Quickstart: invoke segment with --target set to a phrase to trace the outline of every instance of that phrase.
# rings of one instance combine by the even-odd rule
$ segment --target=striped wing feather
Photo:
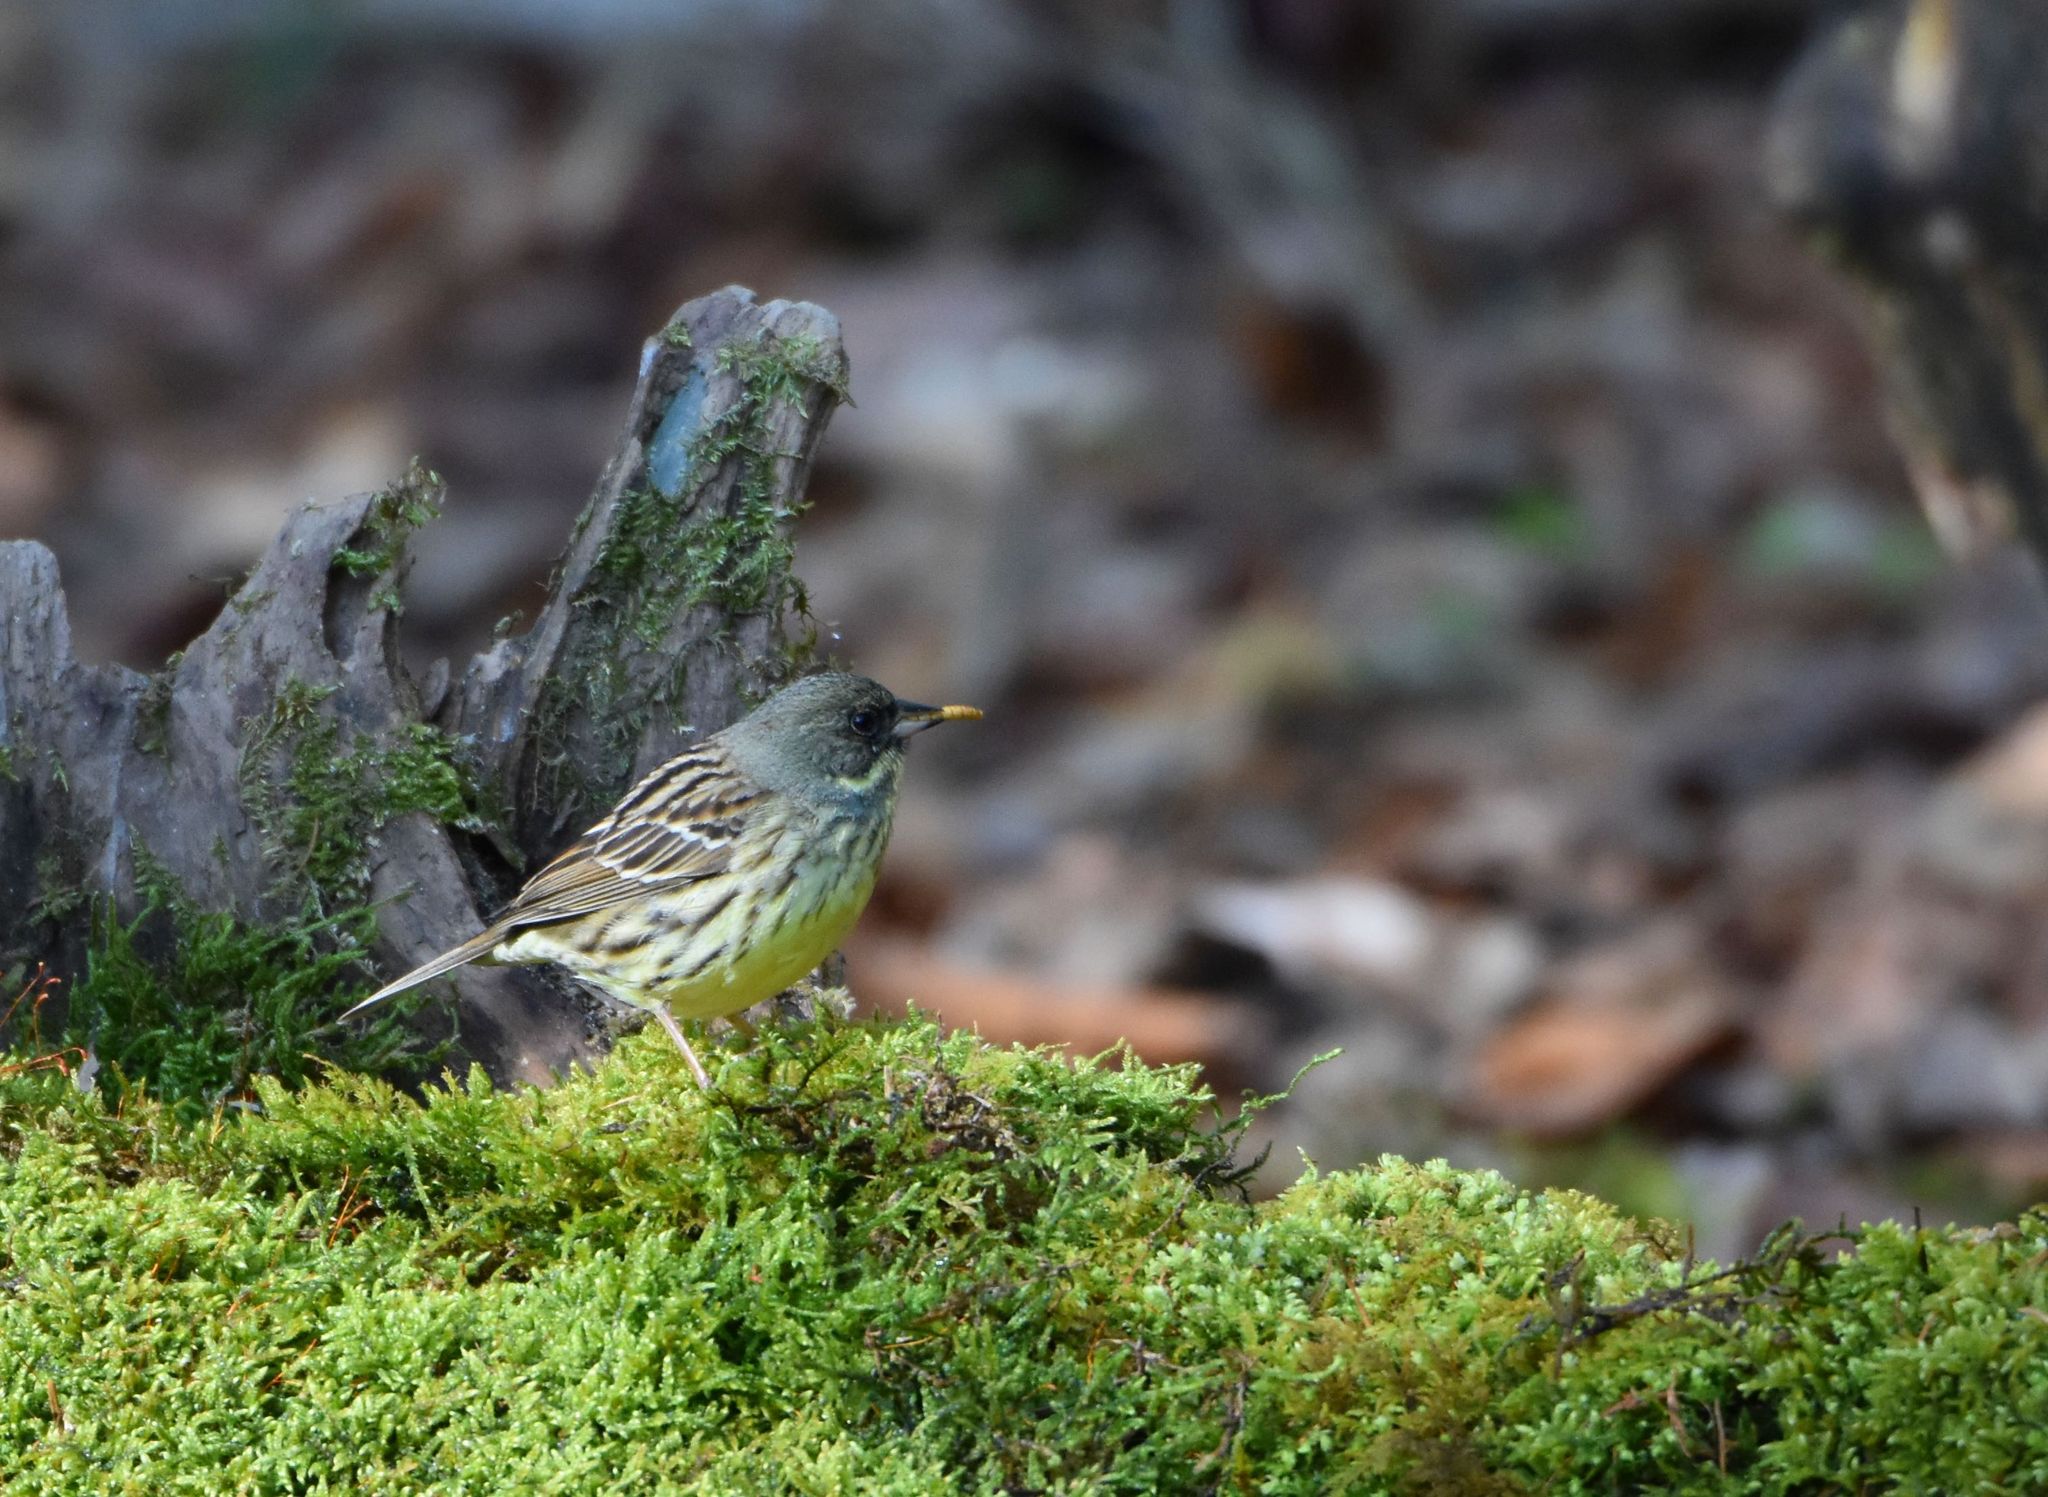
[[[608,817],[533,876],[492,924],[499,930],[552,923],[588,914],[655,891],[723,873],[730,865],[732,849],[743,833],[746,814],[762,794],[713,748],[703,747],[670,760],[644,778]]]
[[[414,986],[489,954],[511,930],[577,918],[655,891],[723,873],[731,866],[731,853],[742,835],[748,811],[762,798],[762,792],[737,771],[713,743],[704,744],[664,763],[639,782],[613,812],[534,876],[482,933],[390,983],[340,1016],[344,1021]]]

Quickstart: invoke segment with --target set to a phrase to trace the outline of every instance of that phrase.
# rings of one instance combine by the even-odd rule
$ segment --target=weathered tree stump
[[[193,905],[259,923],[374,906],[373,956],[381,971],[398,972],[469,935],[523,873],[592,821],[637,775],[698,735],[724,725],[795,670],[806,647],[790,537],[817,441],[847,378],[836,319],[821,309],[729,288],[686,305],[646,347],[623,435],[571,537],[537,622],[465,664],[412,680],[398,653],[407,535],[439,509],[440,481],[420,467],[380,494],[302,506],[208,631],[158,674],[76,660],[54,557],[36,542],[0,543],[0,967],[43,959],[60,972],[79,971],[88,938],[80,898],[132,911],[143,876],[172,883]],[[590,1002],[525,969],[466,969],[452,978],[461,1019],[455,1061],[477,1060],[499,1079],[543,1081],[604,1043]]]
[[[1969,552],[2016,528],[2040,558],[2048,559],[2048,275],[2042,271],[2048,216],[2048,7],[2028,0],[1889,0],[1846,19],[1819,39],[1783,86],[1772,125],[1768,171],[1775,198],[1868,295],[1875,338],[1888,369],[1913,478],[1938,535],[1954,550]]]

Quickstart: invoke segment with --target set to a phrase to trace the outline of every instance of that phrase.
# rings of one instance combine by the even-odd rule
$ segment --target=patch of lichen
[[[1191,1073],[999,1048],[913,1022],[768,1031],[750,1052],[712,1055],[717,1087],[700,1094],[660,1035],[642,1036],[551,1092],[498,1093],[476,1075],[422,1101],[345,1075],[295,1091],[259,1080],[257,1110],[187,1126],[144,1100],[116,1110],[47,1074],[0,1074],[0,1463],[18,1491],[147,1490],[501,1491],[650,1492],[1258,1492],[1289,1493],[2040,1491],[2048,1484],[2048,1219],[2036,1214],[1992,1233],[1874,1228],[1826,1242],[1789,1234],[1733,1273],[1687,1263],[1670,1234],[1570,1192],[1526,1194],[1493,1174],[1395,1162],[1306,1179],[1266,1204],[1219,1187],[1230,1152]]]

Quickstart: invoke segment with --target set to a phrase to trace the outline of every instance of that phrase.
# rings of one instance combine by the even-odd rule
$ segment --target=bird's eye
[[[849,720],[850,726],[855,733],[864,737],[872,737],[880,726],[880,713],[870,709],[859,709],[852,713]]]

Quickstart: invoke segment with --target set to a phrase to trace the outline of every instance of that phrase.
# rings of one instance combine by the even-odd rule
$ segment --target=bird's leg
[[[683,1055],[701,1089],[709,1091],[711,1083],[707,1073],[673,1017],[665,1006],[657,1003],[651,1006],[652,1010]]]

